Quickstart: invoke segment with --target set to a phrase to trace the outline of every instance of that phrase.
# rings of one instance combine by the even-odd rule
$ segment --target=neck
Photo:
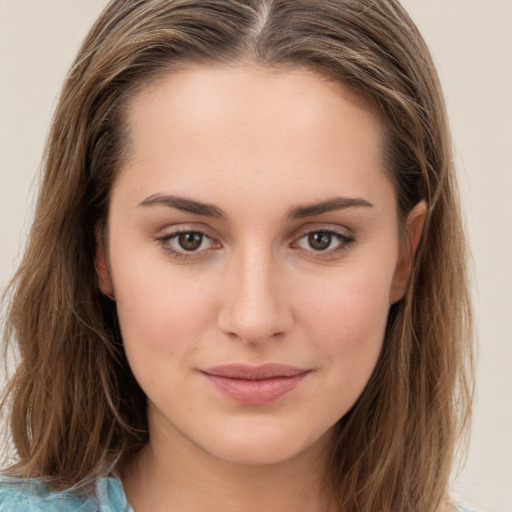
[[[254,512],[258,511],[331,512],[337,510],[327,485],[326,466],[330,435],[326,434],[316,445],[286,461],[264,465],[245,465],[222,460],[206,452],[189,442],[162,443],[158,435],[153,436],[150,442],[120,468],[120,473],[128,500],[136,512],[178,510],[182,512],[194,512],[206,510],[213,512]]]

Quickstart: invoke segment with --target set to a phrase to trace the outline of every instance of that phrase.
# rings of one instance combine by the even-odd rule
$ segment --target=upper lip
[[[278,363],[269,363],[257,366],[245,364],[229,364],[214,367],[201,371],[208,375],[233,379],[254,380],[261,380],[280,377],[291,377],[306,373],[310,370]]]

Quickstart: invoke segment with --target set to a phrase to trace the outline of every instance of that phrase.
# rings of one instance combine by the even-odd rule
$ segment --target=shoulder
[[[76,510],[82,512],[88,512],[93,509],[83,507],[84,503],[84,499],[67,493],[53,491],[40,480],[34,479],[29,479],[15,478],[4,476],[0,476],[0,510],[3,512],[20,512],[24,511],[37,512],[58,512],[66,510]]]
[[[453,502],[448,502],[450,503],[445,503],[440,506],[437,510],[436,512],[478,512],[472,508],[466,506],[459,503]]]
[[[95,485],[94,491],[88,494],[73,493],[69,491],[54,491],[41,480],[16,478],[0,475],[0,512],[7,512],[108,512],[130,512],[131,508],[127,504],[120,481],[116,478],[106,478],[98,480]]]
[[[1,512],[62,512],[72,510],[82,512],[96,512],[89,498],[85,496],[75,495],[68,492],[57,492],[52,490],[42,481],[38,479],[30,479],[16,478],[5,476],[0,476],[0,508]]]
[[[453,507],[453,512],[476,512],[474,509],[467,507],[463,505],[458,504]]]

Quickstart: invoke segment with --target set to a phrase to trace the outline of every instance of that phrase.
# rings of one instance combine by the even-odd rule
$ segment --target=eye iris
[[[311,247],[315,250],[321,251],[326,249],[330,246],[332,239],[332,234],[327,232],[316,232],[308,234],[308,242]]]
[[[199,233],[190,232],[184,233],[179,234],[178,239],[179,244],[184,250],[191,251],[197,250],[200,246],[202,242],[203,236]]]

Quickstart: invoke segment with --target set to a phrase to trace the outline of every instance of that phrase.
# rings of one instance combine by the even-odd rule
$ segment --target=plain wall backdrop
[[[453,132],[469,235],[475,263],[474,301],[479,340],[476,402],[473,431],[467,459],[454,479],[454,495],[480,512],[512,512],[512,131],[512,0],[404,0],[404,4],[418,25],[431,49],[444,86]],[[16,267],[30,224],[37,184],[37,173],[45,137],[62,81],[86,32],[105,4],[107,0],[0,0],[0,291],[4,287]]]

